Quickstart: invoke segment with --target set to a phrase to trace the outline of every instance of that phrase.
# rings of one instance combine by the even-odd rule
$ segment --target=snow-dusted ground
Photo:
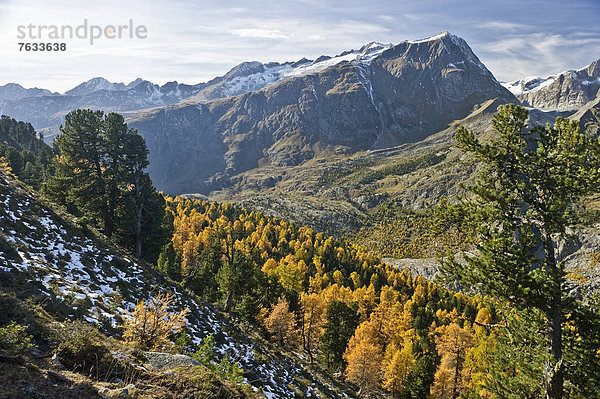
[[[0,278],[25,277],[28,289],[37,286],[40,294],[65,302],[74,313],[68,316],[74,318],[79,317],[102,326],[120,324],[128,311],[132,311],[137,302],[161,291],[173,292],[178,307],[190,309],[188,320],[188,331],[194,343],[199,344],[203,338],[210,334],[215,336],[217,351],[221,357],[227,355],[235,361],[239,361],[246,373],[247,382],[263,391],[268,398],[296,397],[295,391],[303,392],[305,396],[338,396],[325,381],[310,381],[313,377],[305,372],[298,363],[282,356],[277,357],[244,335],[208,305],[195,300],[167,282],[155,272],[146,270],[127,256],[120,255],[94,240],[82,235],[52,211],[42,206],[30,196],[7,185],[0,176],[0,238],[14,247],[16,254],[0,252]],[[308,379],[300,385],[297,376]]]

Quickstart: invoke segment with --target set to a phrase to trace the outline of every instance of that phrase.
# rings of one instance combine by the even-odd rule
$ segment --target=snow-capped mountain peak
[[[371,42],[355,50],[346,51],[334,56],[323,55],[314,60],[303,58],[294,62],[264,64],[256,61],[242,63],[236,66],[223,76],[218,84],[218,89],[212,90],[200,96],[199,100],[208,100],[215,97],[227,97],[258,90],[287,79],[318,73],[325,69],[344,62],[369,62],[384,51],[392,47],[394,45],[376,42]]]
[[[537,76],[533,76],[527,77],[523,79],[511,82],[502,82],[503,86],[507,88],[512,93],[516,96],[526,93],[532,93],[537,91],[553,83],[556,79],[556,75],[554,76],[550,76],[545,78]]]
[[[437,40],[447,37],[452,36],[448,31],[444,30],[436,35],[422,39],[414,40],[405,40],[405,42],[412,44],[416,44],[434,41]]]

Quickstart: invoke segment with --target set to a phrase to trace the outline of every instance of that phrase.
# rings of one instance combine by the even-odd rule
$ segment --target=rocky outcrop
[[[389,258],[382,258],[382,263],[392,266],[401,270],[408,269],[411,273],[412,277],[421,276],[433,281],[438,274],[441,266],[440,262],[434,258],[417,259],[405,258],[401,259]]]
[[[571,119],[580,121],[580,128],[582,132],[591,137],[600,137],[600,93],[595,100],[591,101],[584,106],[578,111],[574,114],[570,116]]]
[[[146,352],[144,353],[148,361],[148,363],[152,370],[168,369],[177,367],[190,366],[196,366],[200,364],[199,362],[188,356],[180,354],[176,354],[157,352]]]

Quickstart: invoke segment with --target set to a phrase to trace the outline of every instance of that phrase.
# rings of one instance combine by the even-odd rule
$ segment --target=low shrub
[[[28,327],[23,325],[17,324],[14,321],[3,327],[0,327],[0,349],[5,353],[11,355],[17,355],[24,354],[30,350],[33,345],[32,342],[32,336],[26,333]]]
[[[126,361],[124,357],[117,357],[112,354],[104,342],[106,338],[93,326],[81,321],[70,322],[62,329],[60,337],[61,341],[56,351],[56,354],[60,362],[69,370],[83,374],[95,379],[100,380],[110,381],[118,377],[122,379],[133,372],[136,372],[130,362]]]

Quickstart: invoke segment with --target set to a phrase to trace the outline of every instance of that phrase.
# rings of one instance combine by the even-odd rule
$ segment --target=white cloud
[[[592,62],[600,56],[600,37],[582,37],[578,35],[567,35],[543,33],[531,33],[533,34],[512,35],[504,38],[479,45],[476,50],[483,61],[499,80],[514,80],[529,76],[549,76],[568,69],[576,69]]]
[[[408,14],[408,13],[403,15],[406,19],[413,21],[418,21],[426,19],[424,15],[410,14]]]
[[[236,29],[232,31],[232,34],[237,36],[249,38],[270,39],[287,39],[291,36],[283,34],[279,29],[271,30],[265,29],[247,28],[242,29]]]
[[[505,21],[488,21],[488,22],[477,24],[476,27],[480,28],[498,30],[505,30],[509,31],[520,30],[530,30],[531,26],[523,24]]]
[[[396,19],[394,16],[390,15],[378,15],[377,18],[378,19],[384,22],[391,23],[392,23],[396,21]]]

